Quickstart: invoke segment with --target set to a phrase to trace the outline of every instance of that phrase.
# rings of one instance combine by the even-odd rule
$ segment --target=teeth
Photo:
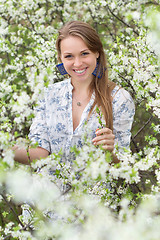
[[[86,69],[82,69],[84,70],[75,70],[75,72],[80,74],[84,72]]]

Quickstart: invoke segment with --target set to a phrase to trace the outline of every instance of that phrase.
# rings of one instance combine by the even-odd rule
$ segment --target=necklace
[[[76,100],[77,107],[78,105],[79,107],[83,105],[81,104],[86,101],[89,97],[88,95],[83,101],[78,101],[74,95],[74,99]]]
[[[77,102],[77,106],[81,106],[81,102]]]

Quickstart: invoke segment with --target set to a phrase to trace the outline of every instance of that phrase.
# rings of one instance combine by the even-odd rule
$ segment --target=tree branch
[[[145,5],[147,6],[148,5],[155,5],[160,6],[160,4],[155,1],[154,2],[150,1],[144,4]]]
[[[23,227],[18,231],[22,232],[20,231],[25,231],[26,229],[31,227],[31,222],[29,222],[26,226]],[[10,234],[6,236],[2,239],[4,240],[8,239],[9,237],[9,240],[11,236],[12,238],[12,234]]]
[[[112,12],[108,5],[107,6],[107,7],[110,13],[117,19],[125,25],[130,28],[132,28],[134,33],[139,36],[139,34],[136,30],[135,31],[133,27],[128,24],[122,19],[116,15]]]
[[[12,212],[16,218],[19,224],[23,227],[24,227],[24,225],[20,220],[12,205],[11,204],[7,199],[5,195],[1,193],[1,195],[7,205]]]
[[[135,90],[129,81],[124,77],[123,78],[123,74],[122,76],[119,72],[118,74],[120,78],[121,77],[126,83],[127,81],[128,86],[131,87],[132,90],[134,94],[136,94]]]
[[[134,139],[131,135],[131,140],[135,148],[137,153],[140,152],[140,149],[137,144],[134,140]]]
[[[131,138],[134,139],[138,136],[136,135],[140,135],[139,134],[149,123],[153,117],[153,114],[147,121],[139,130],[134,137]]]

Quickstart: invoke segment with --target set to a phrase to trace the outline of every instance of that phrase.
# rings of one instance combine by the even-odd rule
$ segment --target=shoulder
[[[58,98],[64,96],[69,92],[72,87],[70,81],[70,79],[65,79],[65,80],[51,84],[46,88],[44,90],[44,94],[43,98],[46,99],[48,99],[58,97]]]
[[[128,91],[121,87],[117,85],[112,91],[112,95],[111,93],[113,100],[113,104],[117,102],[119,102],[119,104],[127,101],[132,102],[133,102],[133,99]]]
[[[112,97],[113,99],[112,104],[113,108],[113,112],[122,111],[131,111],[133,114],[135,110],[135,105],[133,99],[128,91],[123,88],[119,86],[117,86],[113,89],[112,93]]]
[[[44,88],[42,92],[39,96],[39,98],[37,102],[38,103],[38,107],[47,106],[45,105],[49,106],[53,104],[54,103],[58,104],[60,100],[64,98],[64,96],[68,95],[69,90],[71,87],[70,81],[71,80],[67,79],[66,80],[58,82],[51,84],[47,87]]]
[[[60,89],[68,87],[69,83],[69,79],[65,79],[65,80],[51,84],[46,88],[45,89],[45,93],[49,93],[49,92],[54,90],[55,91],[59,91]]]

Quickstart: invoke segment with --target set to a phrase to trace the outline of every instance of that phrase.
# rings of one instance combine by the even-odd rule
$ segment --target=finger
[[[104,128],[96,130],[96,135],[107,134],[111,134],[112,132],[112,130],[108,128]]]
[[[114,140],[103,139],[98,141],[93,142],[95,146],[96,145],[114,145]]]
[[[114,149],[114,141],[112,141],[102,140],[104,141],[94,142],[95,147],[96,146],[101,145],[104,150],[108,150],[112,152]]]
[[[97,136],[91,140],[93,141],[91,142],[95,142],[100,141],[105,139],[108,140],[114,140],[115,138],[116,137],[112,134],[105,134],[103,135]]]

